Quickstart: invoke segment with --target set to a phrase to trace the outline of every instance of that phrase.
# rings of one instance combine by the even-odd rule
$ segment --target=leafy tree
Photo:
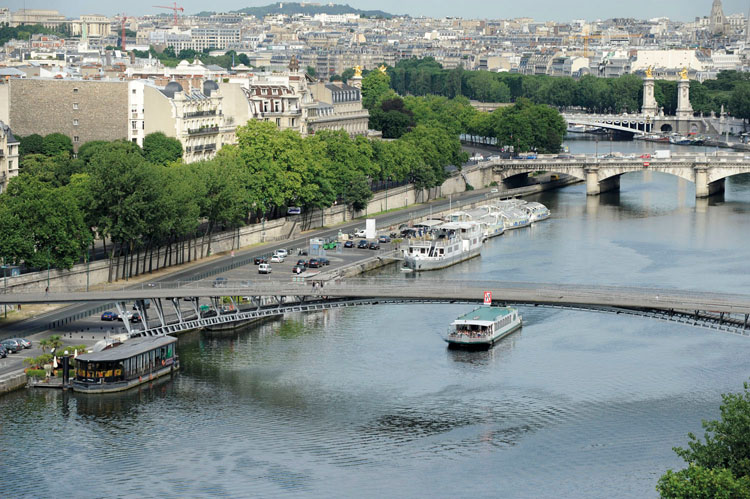
[[[364,107],[368,109],[372,109],[380,102],[381,98],[389,92],[390,88],[390,76],[379,71],[371,71],[362,81],[362,102]]]
[[[370,188],[369,181],[363,174],[359,173],[349,178],[346,183],[343,195],[344,201],[355,210],[360,211],[366,208],[369,200],[372,198],[373,194]]]
[[[341,77],[342,81],[346,82],[347,81],[352,78],[355,74],[355,70],[352,68],[348,68],[342,72]]]
[[[242,64],[246,66],[250,66],[250,60],[246,53],[242,53],[237,56],[237,60],[238,60],[240,64]]]
[[[308,65],[306,68],[306,70],[307,74],[314,78],[316,75],[316,71],[314,67]]]
[[[750,385],[745,381],[744,392],[738,393],[723,394],[719,420],[703,421],[702,425],[705,430],[704,443],[692,433],[688,434],[689,439],[688,448],[674,448],[675,452],[688,463],[689,467],[676,473],[670,470],[660,478],[657,490],[665,497],[750,497]]]
[[[736,117],[746,120],[750,119],[750,82],[743,82],[736,85],[731,94],[729,105],[729,111]]]
[[[155,132],[145,136],[143,144],[143,154],[148,161],[154,164],[161,165],[165,165],[181,159],[183,152],[182,145],[179,140],[167,136],[161,132]]]
[[[68,156],[72,154],[73,150],[73,145],[71,139],[66,135],[59,133],[53,133],[44,137],[43,142],[43,153],[48,156],[54,156],[60,154],[66,155]]]
[[[44,154],[44,138],[40,135],[36,134],[32,134],[23,138],[18,138],[20,143],[19,148],[19,155],[24,156],[30,154]]]

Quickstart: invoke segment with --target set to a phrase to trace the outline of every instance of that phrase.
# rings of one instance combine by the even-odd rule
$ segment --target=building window
[[[78,110],[79,109],[79,105],[76,101],[76,103],[73,103],[73,108],[74,110]]]
[[[74,136],[73,138],[73,142],[77,143],[78,141],[79,143],[79,136]]]
[[[132,128],[133,130],[137,130],[137,121],[133,121],[131,122],[132,124]]]
[[[79,124],[79,120],[78,119],[74,119],[73,121],[73,125],[76,126],[80,125]]]
[[[280,118],[276,118],[276,123],[277,127],[280,127],[281,125],[281,120]]]
[[[136,94],[136,89],[132,89],[132,94]]]
[[[73,93],[78,93],[79,89],[77,88],[73,88]]]

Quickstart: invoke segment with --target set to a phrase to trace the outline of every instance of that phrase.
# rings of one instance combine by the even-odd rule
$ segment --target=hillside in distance
[[[326,14],[336,15],[337,14],[355,14],[367,17],[375,17],[390,18],[395,17],[391,14],[380,10],[362,10],[351,7],[347,4],[319,3],[278,2],[276,3],[258,7],[248,7],[230,12],[235,13],[242,13],[260,18],[268,15],[283,14],[288,15],[301,14],[305,15]],[[215,12],[202,12],[196,15],[203,16],[208,16]]]

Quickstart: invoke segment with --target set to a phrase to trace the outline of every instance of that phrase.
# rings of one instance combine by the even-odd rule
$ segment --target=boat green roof
[[[512,313],[514,309],[510,307],[493,307],[483,306],[485,307],[480,307],[457,318],[456,321],[494,321],[498,318]]]

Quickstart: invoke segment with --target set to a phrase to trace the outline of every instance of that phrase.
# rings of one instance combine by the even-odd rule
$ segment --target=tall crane
[[[182,7],[177,5],[176,0],[173,5],[174,6],[153,6],[154,8],[158,8],[172,10],[174,14],[174,26],[177,27],[178,25],[178,11],[180,12],[184,12],[184,8]]]
[[[126,21],[129,19],[133,19],[128,17],[124,14],[120,14],[118,17],[121,23],[121,48],[124,53],[126,50],[126,32],[125,34],[126,26]]]

